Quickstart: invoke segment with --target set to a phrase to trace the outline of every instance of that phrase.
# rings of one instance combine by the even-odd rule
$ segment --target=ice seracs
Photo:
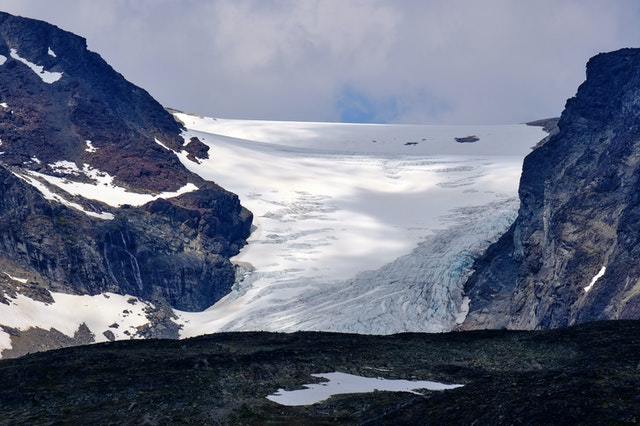
[[[315,404],[326,400],[335,395],[347,394],[368,393],[376,391],[402,392],[419,393],[418,390],[442,391],[455,389],[464,386],[460,384],[445,384],[431,381],[401,380],[386,379],[378,377],[373,378],[360,376],[339,372],[314,374],[310,376],[328,380],[320,383],[302,385],[304,389],[288,391],[281,389],[272,395],[266,396],[269,400],[285,406],[303,406]]]
[[[29,61],[18,54],[17,50],[12,48],[10,51],[10,56],[14,59],[26,65],[44,82],[48,84],[52,84],[56,82],[62,78],[63,74],[62,72],[53,72],[44,70],[44,66],[38,65]]]
[[[0,55],[0,65],[2,65],[7,61],[7,57],[3,55]]]

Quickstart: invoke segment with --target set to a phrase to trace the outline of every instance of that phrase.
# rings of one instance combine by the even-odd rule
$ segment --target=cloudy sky
[[[318,121],[397,122],[478,124],[521,122],[559,114],[584,77],[585,60],[599,52],[640,46],[640,2],[633,0],[538,0],[534,1],[504,0],[405,0],[61,0],[0,0],[0,10],[48,21],[87,38],[90,49],[98,52],[131,81],[147,89],[163,104],[188,111],[222,117]]]

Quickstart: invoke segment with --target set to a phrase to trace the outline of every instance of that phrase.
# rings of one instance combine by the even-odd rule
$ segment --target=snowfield
[[[289,331],[316,330],[383,334],[407,331],[446,331],[464,320],[469,304],[461,289],[474,259],[510,225],[518,211],[517,188],[523,158],[545,134],[540,128],[523,125],[493,126],[431,126],[272,122],[214,119],[176,113],[189,130],[187,137],[197,136],[210,147],[210,158],[197,164],[187,159],[185,152],[178,154],[186,168],[238,194],[244,205],[254,213],[256,229],[235,261],[243,266],[244,276],[229,295],[202,313],[177,312],[183,327],[182,338],[218,331],[245,330]],[[481,139],[474,143],[457,143],[454,138],[475,135]]]

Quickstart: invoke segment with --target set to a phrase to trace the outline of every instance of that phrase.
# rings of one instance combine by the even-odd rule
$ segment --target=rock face
[[[587,65],[587,77],[574,98],[569,99],[558,123],[558,129],[525,158],[519,191],[521,205],[518,217],[511,229],[476,262],[474,274],[465,287],[471,300],[470,311],[463,328],[485,328],[502,327],[527,329],[558,327],[599,319],[640,318],[640,207],[640,49],[624,49],[615,52],[594,56]]]
[[[250,231],[252,215],[240,205],[238,197],[188,171],[175,154],[189,141],[195,159],[206,154],[197,138],[187,138],[181,125],[145,91],[129,83],[95,53],[88,51],[84,39],[43,22],[16,17],[0,12],[0,263],[1,271],[16,271],[34,278],[28,283],[52,291],[91,295],[107,292],[132,295],[185,310],[200,310],[208,307],[227,293],[234,281],[234,267],[228,259],[239,251]],[[96,193],[115,185],[124,194],[148,195],[150,202],[131,205],[116,205],[83,198],[51,184],[41,176],[59,178],[66,183],[91,184],[107,175],[111,183],[94,184]],[[197,189],[172,198],[151,199],[162,191],[175,191],[188,184]],[[79,173],[79,168],[92,173]],[[62,169],[55,163],[68,165]]]
[[[148,300],[169,302],[172,306],[185,310],[200,310],[209,306],[227,293],[234,280],[234,270],[228,258],[237,253],[247,234],[251,216],[240,206],[238,198],[213,184],[171,200],[159,199],[137,208],[130,207],[116,210],[114,220],[95,219],[75,210],[44,199],[40,193],[4,168],[0,169],[0,255],[19,268],[37,273],[50,289],[91,295],[106,292],[135,295]]]
[[[144,90],[130,83],[114,70],[97,54],[87,50],[86,40],[44,22],[17,17],[0,12],[0,55],[7,59],[0,67],[0,99],[7,107],[0,107],[0,137],[3,143],[1,147],[3,164],[22,166],[35,157],[41,161],[42,167],[59,160],[87,164],[115,176],[116,182],[126,187],[143,191],[175,190],[193,179],[173,153],[155,142],[156,138],[169,148],[176,150],[185,143],[180,136],[181,128],[168,112]],[[47,82],[44,73],[61,73],[57,82]],[[22,61],[43,67],[42,74],[35,71]],[[87,140],[91,141],[94,152],[87,151]]]

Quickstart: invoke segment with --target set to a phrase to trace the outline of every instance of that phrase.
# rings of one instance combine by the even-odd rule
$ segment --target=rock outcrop
[[[624,49],[615,52],[597,55],[587,63],[587,77],[574,98],[569,99],[558,123],[558,130],[527,156],[524,162],[519,191],[521,204],[518,216],[512,228],[476,262],[475,272],[466,285],[466,290],[471,300],[470,311],[463,328],[490,328],[501,327],[527,329],[559,327],[599,319],[640,318],[640,210],[640,49]]]
[[[145,91],[128,82],[95,53],[87,51],[86,40],[44,22],[17,17],[0,12],[0,265],[3,271],[31,277],[28,284],[52,291],[92,295],[107,292],[136,296],[163,306],[167,304],[182,310],[201,310],[211,305],[227,293],[234,281],[234,267],[228,259],[238,253],[250,231],[252,214],[241,206],[237,196],[187,170],[176,155],[188,144],[193,161],[207,155],[202,143],[188,135],[180,123]],[[104,198],[80,196],[64,186],[69,183],[95,185],[96,195],[104,188],[149,197],[149,202],[133,205],[105,203]],[[28,285],[11,290],[5,284],[0,290],[0,301],[12,292],[24,292]],[[159,198],[159,193],[176,191],[191,184],[190,192]]]
[[[165,301],[177,308],[185,310],[201,310],[209,306],[227,293],[234,281],[234,269],[228,258],[237,253],[249,231],[251,216],[240,205],[238,198],[211,183],[197,191],[168,200],[159,199],[138,207],[125,207],[114,210],[114,220],[100,220],[60,204],[48,201],[36,190],[0,165],[0,255],[16,268],[37,274],[50,290],[92,295],[107,292],[134,295],[152,301]]]
[[[194,179],[170,150],[178,150],[186,142],[180,137],[181,127],[166,110],[144,90],[130,83],[112,68],[96,53],[89,51],[85,39],[44,22],[14,16],[0,12],[0,55],[5,58],[0,68],[0,102],[6,107],[0,107],[0,130],[2,162],[9,165],[24,166],[41,169],[52,163],[61,160],[90,165],[115,177],[116,183],[138,191],[174,191]],[[87,150],[86,141],[90,141],[95,150]],[[53,73],[59,80],[47,79]],[[168,149],[162,147],[155,139],[161,141]],[[36,157],[40,163],[31,160]]]

